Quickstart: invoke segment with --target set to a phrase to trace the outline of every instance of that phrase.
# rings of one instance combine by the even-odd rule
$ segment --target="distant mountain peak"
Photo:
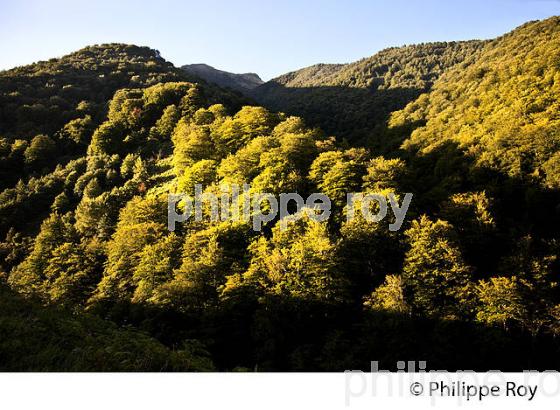
[[[217,69],[207,64],[201,63],[183,65],[181,68],[187,73],[219,86],[233,89],[245,93],[264,83],[260,77],[255,73],[249,73],[237,74]]]

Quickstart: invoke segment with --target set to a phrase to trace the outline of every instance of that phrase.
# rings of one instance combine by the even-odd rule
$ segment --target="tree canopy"
[[[558,128],[560,18],[527,24],[496,40],[424,44],[389,49],[353,64],[313,66],[252,89],[262,106],[241,95],[189,77],[148,48],[116,44],[89,47],[67,56],[0,73],[0,331],[9,337],[0,342],[0,368],[7,370],[333,370],[368,368],[371,359],[392,366],[398,360],[423,358],[440,368],[520,370],[530,360],[536,369],[558,367],[559,311],[560,142]],[[171,233],[167,227],[167,195],[183,193],[192,197],[198,183],[206,193],[228,192],[232,184],[250,184],[251,193],[325,193],[332,201],[332,217],[320,223],[307,216],[295,221],[272,219],[256,232],[248,221],[215,220],[187,221]],[[347,221],[349,192],[399,198],[412,192],[413,198],[401,230],[390,231],[391,217],[376,223],[359,214]],[[228,214],[240,207],[241,202],[226,204]]]

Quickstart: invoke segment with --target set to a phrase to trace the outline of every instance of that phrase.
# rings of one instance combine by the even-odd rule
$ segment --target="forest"
[[[495,39],[421,44],[390,48],[355,63],[311,66],[240,92],[178,68],[150,48],[116,43],[90,46],[66,56],[0,72],[0,371],[338,371],[369,368],[372,360],[391,370],[399,360],[426,361],[429,369],[510,371],[560,369],[560,16],[529,23]],[[167,220],[168,193],[194,194],[197,183],[213,194],[232,184],[250,184],[251,192],[325,194],[332,200],[332,214],[326,222],[301,217],[282,230],[277,217],[257,232],[245,221],[190,221],[169,232]],[[401,230],[389,230],[390,218],[374,224],[360,216],[348,221],[346,194],[414,195]]]

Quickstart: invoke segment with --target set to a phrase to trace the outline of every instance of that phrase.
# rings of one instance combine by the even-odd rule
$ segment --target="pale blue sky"
[[[277,1],[235,0],[174,1],[168,0],[147,1],[113,0],[82,1],[78,0],[0,0],[0,70],[63,55],[88,45],[110,42],[122,42],[148,46],[160,50],[162,56],[176,65],[203,62],[233,72],[256,72],[265,80],[283,73],[320,62],[337,63],[354,61],[387,47],[430,41],[491,38],[509,31],[524,22],[560,14],[560,0],[471,0],[467,1],[435,0],[346,1],[292,0]]]

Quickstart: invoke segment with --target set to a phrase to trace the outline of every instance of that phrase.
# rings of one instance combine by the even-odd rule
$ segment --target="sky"
[[[158,49],[165,58],[177,66],[194,63],[205,63],[224,70],[238,73],[255,72],[266,80],[287,72],[318,63],[345,63],[369,56],[386,47],[425,42],[492,38],[505,33],[525,22],[560,14],[560,0],[387,0],[322,0],[259,0],[215,0],[183,1],[161,0],[154,1],[108,0],[85,1],[77,0],[0,0],[0,70],[64,55],[88,45],[113,42],[130,43]]]

